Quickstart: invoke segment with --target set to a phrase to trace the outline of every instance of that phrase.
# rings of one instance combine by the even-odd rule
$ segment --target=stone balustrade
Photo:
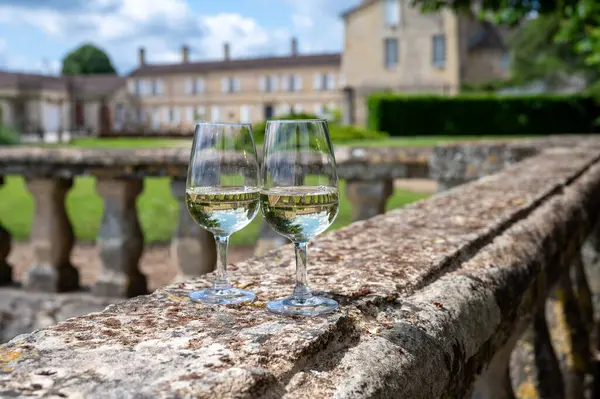
[[[595,346],[586,344],[598,339],[599,305],[584,294],[598,298],[597,281],[586,280],[600,269],[600,144],[596,138],[575,146],[545,149],[510,168],[409,206],[359,222],[319,237],[311,245],[309,275],[313,289],[336,299],[343,305],[337,313],[317,318],[285,317],[267,313],[264,302],[288,294],[293,284],[293,252],[287,246],[234,266],[231,271],[232,282],[257,292],[257,303],[222,307],[194,304],[187,299],[188,292],[209,285],[209,276],[200,276],[112,306],[101,312],[75,318],[15,339],[0,347],[0,394],[9,397],[216,397],[356,398],[401,397],[414,399],[453,398],[574,398],[599,387],[600,381],[594,369]]]
[[[144,244],[135,205],[137,197],[143,189],[143,179],[147,177],[166,176],[171,178],[172,193],[180,205],[179,222],[171,244],[172,257],[179,270],[179,281],[213,271],[216,258],[213,236],[195,224],[187,212],[184,197],[189,154],[189,148],[151,149],[51,149],[22,147],[0,149],[0,177],[12,174],[23,175],[36,204],[30,238],[36,261],[27,272],[23,282],[24,287],[31,290],[54,292],[72,291],[79,288],[78,268],[70,262],[74,239],[73,230],[65,209],[64,201],[75,177],[87,175],[96,177],[96,191],[104,202],[104,212],[96,243],[102,267],[99,277],[93,288],[95,294],[106,297],[134,296],[147,293],[146,278],[141,272],[138,264],[143,251]],[[336,152],[339,177],[347,180],[347,190],[354,209],[355,220],[366,218],[383,212],[393,179],[411,177],[426,177],[430,149],[375,149],[339,148]],[[12,282],[10,266],[6,262],[10,247],[10,234],[0,225],[0,285]],[[281,245],[282,239],[266,229],[257,246],[260,251]],[[371,204],[373,197],[379,196],[376,207]]]

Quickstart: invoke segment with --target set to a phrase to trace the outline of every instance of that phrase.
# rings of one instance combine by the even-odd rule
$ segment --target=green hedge
[[[371,130],[388,132],[391,136],[438,135],[518,135],[576,133],[588,133],[598,131],[598,126],[595,122],[600,114],[600,109],[594,99],[584,95],[562,96],[516,96],[462,95],[454,97],[432,96],[416,96],[376,94],[368,98],[368,125]]]
[[[10,127],[4,125],[0,125],[0,145],[9,145],[18,144],[19,140],[19,137],[16,131]]]
[[[388,134],[383,132],[370,130],[354,126],[343,126],[338,124],[334,121],[330,121],[329,126],[330,134],[332,142],[341,143],[348,141],[365,140],[373,140],[382,139],[388,137]],[[264,138],[266,126],[266,121],[255,124],[253,127],[253,131],[256,143],[260,143],[264,142]],[[310,114],[291,114],[289,115],[279,116],[275,119],[293,120],[294,119],[319,119],[316,115]]]

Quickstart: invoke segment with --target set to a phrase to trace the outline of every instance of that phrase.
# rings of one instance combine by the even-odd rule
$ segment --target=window
[[[293,83],[292,87],[292,91],[297,92],[298,92],[302,90],[302,80],[301,76],[296,74],[297,75],[293,75],[292,82]]]
[[[327,73],[326,76],[325,85],[325,89],[328,90],[334,90],[335,88],[335,77],[334,73]]]
[[[239,79],[231,77],[224,77],[221,82],[222,90],[223,93],[232,93],[239,92],[240,90],[240,83]]]
[[[150,83],[149,82],[149,86],[151,83],[152,87],[152,95],[160,95],[164,93],[163,83],[161,79],[157,79]]]
[[[291,108],[289,104],[283,104],[278,108],[280,108],[278,114],[281,115],[289,115],[291,111]]]
[[[264,75],[259,77],[259,88],[261,92],[274,92],[278,90],[279,77],[275,75]],[[285,88],[285,80],[283,84]]]
[[[173,123],[174,124],[179,124],[181,120],[180,117],[180,112],[179,108],[173,107],[169,109],[169,122]]]
[[[293,107],[293,113],[295,114],[299,114],[303,112],[303,108],[301,104],[295,104]]]
[[[313,86],[314,90],[320,91],[329,90],[333,90],[335,87],[335,74],[331,73],[327,73],[319,74],[319,73],[314,75]]]
[[[152,128],[154,129],[158,129],[160,126],[160,109],[158,108],[154,108],[152,111]]]
[[[243,123],[245,123],[250,121],[250,107],[247,105],[242,105],[240,108],[240,121]]]
[[[440,68],[444,68],[446,63],[446,42],[445,35],[441,34],[442,35],[434,35],[432,39],[432,62],[435,67]]]
[[[399,51],[398,50],[398,39],[394,38],[388,38],[384,40],[384,47],[385,57],[384,61],[386,69],[391,69],[397,67],[399,58],[398,55]]]
[[[204,93],[205,88],[204,79],[202,78],[188,78],[186,81],[186,87],[185,89],[187,94],[195,95],[197,94]]]
[[[387,26],[398,26],[400,22],[400,5],[399,0],[385,0],[383,9],[384,15],[384,21]]]
[[[213,106],[211,109],[211,121],[214,122],[219,122],[220,118],[220,108],[217,106]]]

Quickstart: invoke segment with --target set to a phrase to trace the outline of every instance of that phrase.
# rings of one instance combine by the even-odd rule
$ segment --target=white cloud
[[[148,62],[157,63],[180,62],[182,44],[190,46],[192,60],[210,58],[214,59],[223,57],[223,42],[230,42],[232,57],[244,57],[288,53],[290,45],[289,40],[293,35],[299,38],[301,52],[335,51],[340,48],[342,41],[342,26],[338,13],[353,5],[346,0],[285,0],[292,8],[291,24],[282,23],[282,28],[267,29],[255,19],[235,13],[221,13],[214,15],[205,15],[194,12],[189,5],[190,0],[58,0],[50,3],[45,0],[17,1],[0,1],[0,25],[4,22],[26,24],[72,48],[84,42],[91,42],[106,50],[121,73],[125,73],[137,65],[137,49],[141,46],[145,47]],[[9,64],[38,65],[35,61],[28,63],[18,58]],[[269,4],[279,5],[281,0],[269,0]]]

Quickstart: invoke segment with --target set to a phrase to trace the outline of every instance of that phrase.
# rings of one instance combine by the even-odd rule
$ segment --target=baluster
[[[101,260],[101,271],[94,288],[95,293],[102,296],[109,296],[113,297],[126,296],[131,297],[147,293],[147,287],[146,278],[139,269],[139,262],[143,249],[143,237],[138,218],[136,207],[136,199],[142,190],[143,180],[125,179],[119,179],[111,180],[98,178],[96,182],[96,190],[104,201],[104,211],[102,223],[97,241],[97,245]]]
[[[259,238],[256,243],[254,255],[257,256],[262,256],[269,251],[289,243],[290,241],[281,235],[277,233],[270,227],[268,223],[263,222],[259,236]]]
[[[70,262],[70,256],[74,243],[74,237],[73,230],[65,209],[65,197],[72,184],[72,179],[56,178],[34,178],[27,180],[27,186],[35,200],[35,210],[30,237],[31,243],[36,260],[36,264],[27,271],[24,278],[24,285],[27,289],[58,292],[75,290],[79,288],[79,272]]]
[[[393,194],[393,179],[388,180],[368,182],[366,181],[347,181],[346,189],[348,198],[352,205],[353,221],[363,220],[385,213],[385,207],[387,199]]]
[[[568,273],[564,273],[560,278],[558,285],[549,301],[551,311],[548,320],[554,345],[564,377],[566,397],[575,399],[584,398],[585,373],[589,371],[590,363],[589,339],[588,332],[572,287],[572,283]]]
[[[0,224],[0,285],[4,285],[12,283],[12,268],[7,259],[9,253],[11,249],[11,236],[9,232]],[[3,176],[0,176],[0,187],[4,184]]]
[[[213,235],[199,226],[191,217],[189,214],[185,200],[185,192],[186,184],[184,180],[174,179],[171,183],[171,187],[172,193],[179,203],[180,207],[180,212],[178,226],[171,244],[171,254],[174,264],[179,265],[179,273],[177,280],[184,280],[188,277],[202,275],[210,272],[214,270],[216,263],[216,249]]]
[[[543,305],[535,314],[532,324],[523,335],[512,354],[511,363],[512,378],[515,385],[515,393],[518,398],[563,399],[565,391],[559,364],[551,342],[545,312]]]
[[[581,253],[583,265],[591,293],[592,300],[592,304],[594,311],[594,324],[592,336],[592,346],[594,353],[592,397],[595,398],[600,397],[600,221],[599,219],[593,230],[582,247]]]

